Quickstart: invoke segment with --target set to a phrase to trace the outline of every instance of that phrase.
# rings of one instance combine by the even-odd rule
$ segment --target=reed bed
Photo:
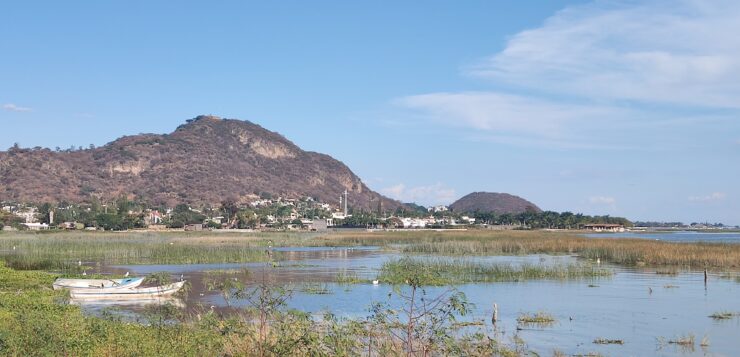
[[[133,234],[69,235],[44,235],[0,236],[0,257],[12,268],[26,270],[52,270],[73,271],[82,269],[82,266],[94,264],[184,264],[258,262],[270,259],[263,248],[250,242],[230,242],[220,243],[214,242],[207,244],[191,242],[165,235],[137,233]],[[272,258],[279,258],[279,253],[272,253]]]
[[[614,273],[610,270],[582,264],[546,265],[523,264],[519,265],[477,262],[465,259],[431,258],[420,258],[405,257],[387,260],[381,267],[378,277],[379,282],[394,284],[406,284],[412,275],[417,280],[419,285],[451,285],[467,283],[492,282],[512,282],[530,280],[564,280],[609,277]]]
[[[26,260],[28,265],[61,265],[60,260],[67,262],[80,260],[87,256],[89,260],[115,259],[125,264],[148,263],[194,263],[263,261],[260,251],[268,247],[301,246],[377,246],[412,254],[456,256],[482,255],[573,254],[589,259],[629,266],[676,266],[684,268],[708,268],[723,269],[740,268],[740,244],[714,243],[677,243],[639,239],[586,238],[575,232],[527,231],[474,231],[330,232],[323,233],[309,232],[129,232],[122,233],[89,232],[0,233],[0,257],[11,257],[16,254],[20,261]],[[14,245],[17,249],[25,249],[26,253],[12,252]],[[279,254],[275,253],[272,259],[279,259]],[[29,248],[38,252],[28,253]]]
[[[740,268],[740,244],[716,243],[679,243],[634,239],[588,238],[572,232],[520,231],[464,231],[460,232],[399,232],[377,233],[357,233],[347,236],[331,238],[333,243],[368,245],[386,245],[403,244],[402,251],[408,253],[447,255],[516,255],[539,254],[576,254],[584,258],[631,266],[647,265],[652,266],[676,266],[700,268]],[[317,239],[330,239],[330,236]]]

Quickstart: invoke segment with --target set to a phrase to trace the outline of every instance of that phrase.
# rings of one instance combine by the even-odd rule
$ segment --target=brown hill
[[[200,116],[179,127],[172,133],[163,135],[147,134],[122,137],[102,147],[68,152],[56,152],[43,148],[28,149],[12,148],[6,152],[0,152],[0,200],[31,202],[87,201],[94,197],[105,200],[123,195],[146,202],[171,206],[178,203],[219,205],[224,198],[244,202],[264,192],[289,198],[310,197],[337,205],[341,192],[349,191],[348,205],[357,208],[376,209],[381,199],[385,209],[395,209],[400,203],[382,196],[370,190],[347,166],[327,155],[304,151],[281,135],[267,130],[251,122],[207,116]]]
[[[459,199],[450,205],[450,209],[455,212],[493,212],[497,214],[503,214],[507,213],[516,214],[524,212],[528,210],[535,212],[541,212],[541,209],[531,202],[517,196],[504,193],[478,192],[473,192]]]

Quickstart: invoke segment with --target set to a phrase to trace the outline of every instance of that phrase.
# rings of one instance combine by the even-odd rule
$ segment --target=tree
[[[203,223],[206,217],[202,214],[197,212],[192,211],[186,204],[180,204],[175,207],[168,226],[171,228],[181,228],[185,226],[185,225]]]

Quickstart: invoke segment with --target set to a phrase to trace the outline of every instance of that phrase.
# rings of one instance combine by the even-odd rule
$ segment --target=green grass
[[[232,240],[203,242],[195,239],[191,241],[186,238],[160,234],[136,233],[110,233],[108,234],[64,234],[58,235],[44,234],[0,235],[0,258],[4,259],[8,266],[18,269],[29,270],[55,270],[67,272],[79,272],[80,268],[77,262],[82,261],[83,265],[98,264],[166,264],[227,263],[254,262],[265,261],[270,259],[258,242]],[[280,258],[280,253],[272,252],[274,260]]]
[[[610,277],[614,273],[610,270],[581,264],[553,265],[540,265],[526,264],[518,265],[476,262],[471,260],[448,258],[430,258],[405,257],[391,259],[383,263],[377,279],[384,283],[397,284],[403,284],[407,283],[411,275],[418,280],[419,285],[451,285],[467,283],[506,282],[540,279],[562,280]]]

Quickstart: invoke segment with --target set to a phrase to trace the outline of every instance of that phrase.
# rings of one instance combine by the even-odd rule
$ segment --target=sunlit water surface
[[[612,356],[740,356],[740,319],[715,321],[707,316],[719,311],[740,311],[740,284],[737,272],[710,273],[708,284],[704,284],[703,272],[680,270],[677,275],[657,274],[655,269],[605,266],[616,273],[609,278],[561,281],[532,281],[503,283],[465,284],[457,286],[474,306],[473,313],[464,319],[485,321],[489,330],[493,302],[499,305],[499,321],[496,333],[505,341],[510,341],[515,334],[525,340],[530,348],[544,355],[551,355],[554,348],[569,354],[601,353]],[[250,275],[242,277],[252,284],[263,280],[295,288],[289,307],[320,315],[327,310],[341,317],[360,318],[368,316],[371,302],[387,302],[392,286],[369,284],[338,285],[334,282],[338,273],[354,272],[363,279],[374,279],[382,262],[399,255],[374,248],[323,248],[279,248],[287,258],[276,266],[269,264],[133,265],[100,268],[101,273],[130,271],[135,276],[164,271],[176,276],[181,275],[192,283],[192,290],[186,299],[175,301],[191,311],[202,307],[226,311],[226,302],[217,292],[207,291],[204,281],[205,271],[248,268]],[[565,256],[530,255],[467,258],[483,261],[516,264],[557,264],[579,262],[577,257]],[[516,319],[521,312],[547,311],[558,319],[554,325],[545,327],[523,326],[518,332]],[[696,336],[696,345],[691,349],[661,342],[689,334]],[[332,292],[321,295],[301,292],[301,283],[320,282]],[[118,304],[109,302],[104,304],[84,303],[83,308],[90,313],[100,313],[104,308]],[[625,345],[599,345],[592,343],[596,338],[621,339]],[[116,306],[122,310],[136,313],[145,302],[136,302]],[[431,287],[424,289],[429,296],[436,296],[449,288]],[[699,343],[705,335],[711,344],[700,348]],[[237,307],[244,304],[239,301],[231,301]],[[659,234],[663,239],[669,234]]]

